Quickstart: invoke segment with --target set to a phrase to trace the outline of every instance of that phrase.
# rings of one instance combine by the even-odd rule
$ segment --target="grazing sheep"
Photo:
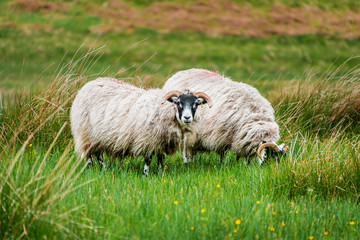
[[[188,92],[184,94],[178,91],[165,91],[161,89],[155,89],[145,90],[112,78],[99,78],[84,85],[78,93],[73,103],[70,116],[72,133],[75,141],[75,150],[82,158],[87,157],[88,164],[92,164],[92,156],[95,155],[101,165],[103,165],[102,154],[104,152],[111,156],[118,157],[129,155],[136,157],[142,155],[145,159],[144,175],[148,175],[148,171],[152,155],[158,156],[159,169],[161,168],[164,153],[171,154],[177,150],[179,144],[191,146],[196,138],[197,119],[195,113],[198,105],[206,103],[211,107],[211,99],[204,93],[200,92],[192,94]],[[168,101],[173,104],[163,104]]]
[[[270,158],[272,154],[276,159],[279,154],[284,156],[288,148],[283,144],[277,147],[276,143],[279,138],[279,128],[274,117],[274,111],[270,103],[253,87],[244,83],[234,81],[217,73],[202,69],[191,69],[180,71],[169,78],[163,87],[164,90],[175,89],[181,90],[190,88],[194,91],[203,91],[210,95],[214,103],[212,111],[205,111],[199,108],[198,113],[202,122],[198,129],[198,140],[195,146],[198,150],[204,150],[217,152],[222,157],[227,150],[232,150],[240,157],[251,157],[257,155],[261,165],[266,159],[266,153]]]

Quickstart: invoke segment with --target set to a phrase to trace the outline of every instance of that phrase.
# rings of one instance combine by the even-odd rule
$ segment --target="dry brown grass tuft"
[[[302,131],[329,137],[344,131],[355,132],[360,130],[360,71],[356,70],[336,78],[336,72],[324,76],[319,78],[309,75],[307,79],[299,82],[283,91],[273,102],[277,103],[275,108],[280,122],[286,127],[290,127],[295,132]]]
[[[174,31],[187,32],[198,32],[207,34],[211,36],[226,35],[238,35],[250,37],[267,37],[273,35],[291,35],[320,34],[330,36],[349,39],[353,39],[360,36],[360,14],[355,11],[330,12],[314,6],[307,6],[299,8],[293,8],[280,4],[274,4],[270,9],[256,8],[249,4],[238,4],[228,1],[212,0],[206,2],[200,1],[192,2],[188,2],[184,4],[169,2],[154,3],[144,9],[138,9],[116,1],[111,1],[100,8],[96,5],[89,4],[89,9],[99,17],[107,19],[110,23],[105,25],[94,26],[91,31],[100,32],[117,32],[133,30],[135,28],[149,28],[158,30],[162,32],[170,32]]]
[[[19,1],[12,2],[11,5],[14,9],[18,9],[27,12],[45,12],[58,11],[63,10],[65,5],[57,2],[50,2],[39,0],[17,0]]]
[[[293,36],[300,35],[316,34],[347,39],[355,39],[360,36],[360,14],[357,10],[328,11],[315,6],[308,5],[296,8],[277,3],[269,7],[256,7],[247,3],[237,3],[230,1],[215,0],[203,1],[191,1],[183,3],[175,2],[155,2],[145,8],[137,8],[121,1],[111,0],[101,4],[95,3],[86,3],[85,8],[81,3],[78,7],[83,8],[88,15],[95,15],[103,20],[101,24],[89,26],[91,32],[97,33],[118,32],[131,32],[139,28],[148,28],[157,30],[161,32],[198,32],[213,36],[237,35],[249,37],[258,37],[262,38],[277,35]],[[60,3],[41,0],[18,0],[9,4],[11,8],[26,12],[59,12],[74,7],[77,3],[64,2]]]

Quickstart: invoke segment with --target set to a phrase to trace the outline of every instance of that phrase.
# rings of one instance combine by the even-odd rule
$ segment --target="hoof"
[[[105,171],[106,167],[105,164],[103,162],[99,162],[100,169],[104,169]]]
[[[89,158],[86,163],[86,166],[92,168],[93,167],[93,163],[91,159],[92,158]]]
[[[149,175],[149,170],[148,169],[144,169],[143,173],[143,177],[148,177]]]

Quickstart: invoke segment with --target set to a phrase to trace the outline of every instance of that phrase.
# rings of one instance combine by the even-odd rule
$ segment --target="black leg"
[[[90,153],[87,159],[86,165],[90,167],[94,166],[93,165],[92,157]]]
[[[225,152],[220,152],[219,155],[219,163],[222,164],[224,163],[225,157]]]
[[[164,163],[163,165],[164,161],[164,156],[165,155],[161,154],[157,156],[158,162],[158,171],[161,175],[163,173]]]
[[[96,152],[95,155],[98,161],[101,168],[105,167],[103,160],[102,155],[100,152]]]
[[[252,157],[246,156],[245,159],[246,157],[246,161],[249,166],[252,162]],[[239,157],[237,157],[237,161],[239,162]]]
[[[145,163],[143,172],[143,176],[146,177],[149,175],[149,167],[151,162],[151,158],[147,157],[146,159],[145,157]]]

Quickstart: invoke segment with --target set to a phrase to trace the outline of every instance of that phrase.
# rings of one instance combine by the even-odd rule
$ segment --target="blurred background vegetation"
[[[330,69],[336,69],[351,57],[359,55],[360,49],[360,17],[358,1],[330,1],[316,0],[294,1],[290,0],[232,1],[213,0],[161,1],[142,0],[130,1],[112,0],[108,1],[92,0],[63,1],[31,0],[1,0],[0,5],[0,89],[7,92],[17,89],[39,89],[47,85],[60,63],[70,61],[76,53],[80,55],[86,53],[89,47],[107,46],[101,51],[102,55],[90,70],[89,74],[120,77],[137,76],[145,80],[145,85],[160,86],[176,71],[194,67],[205,68],[218,71],[238,81],[248,82],[257,87],[264,93],[271,89],[277,89],[293,79],[301,79],[306,72],[320,76]],[[343,74],[359,64],[359,60],[355,58],[346,63],[338,73]]]

